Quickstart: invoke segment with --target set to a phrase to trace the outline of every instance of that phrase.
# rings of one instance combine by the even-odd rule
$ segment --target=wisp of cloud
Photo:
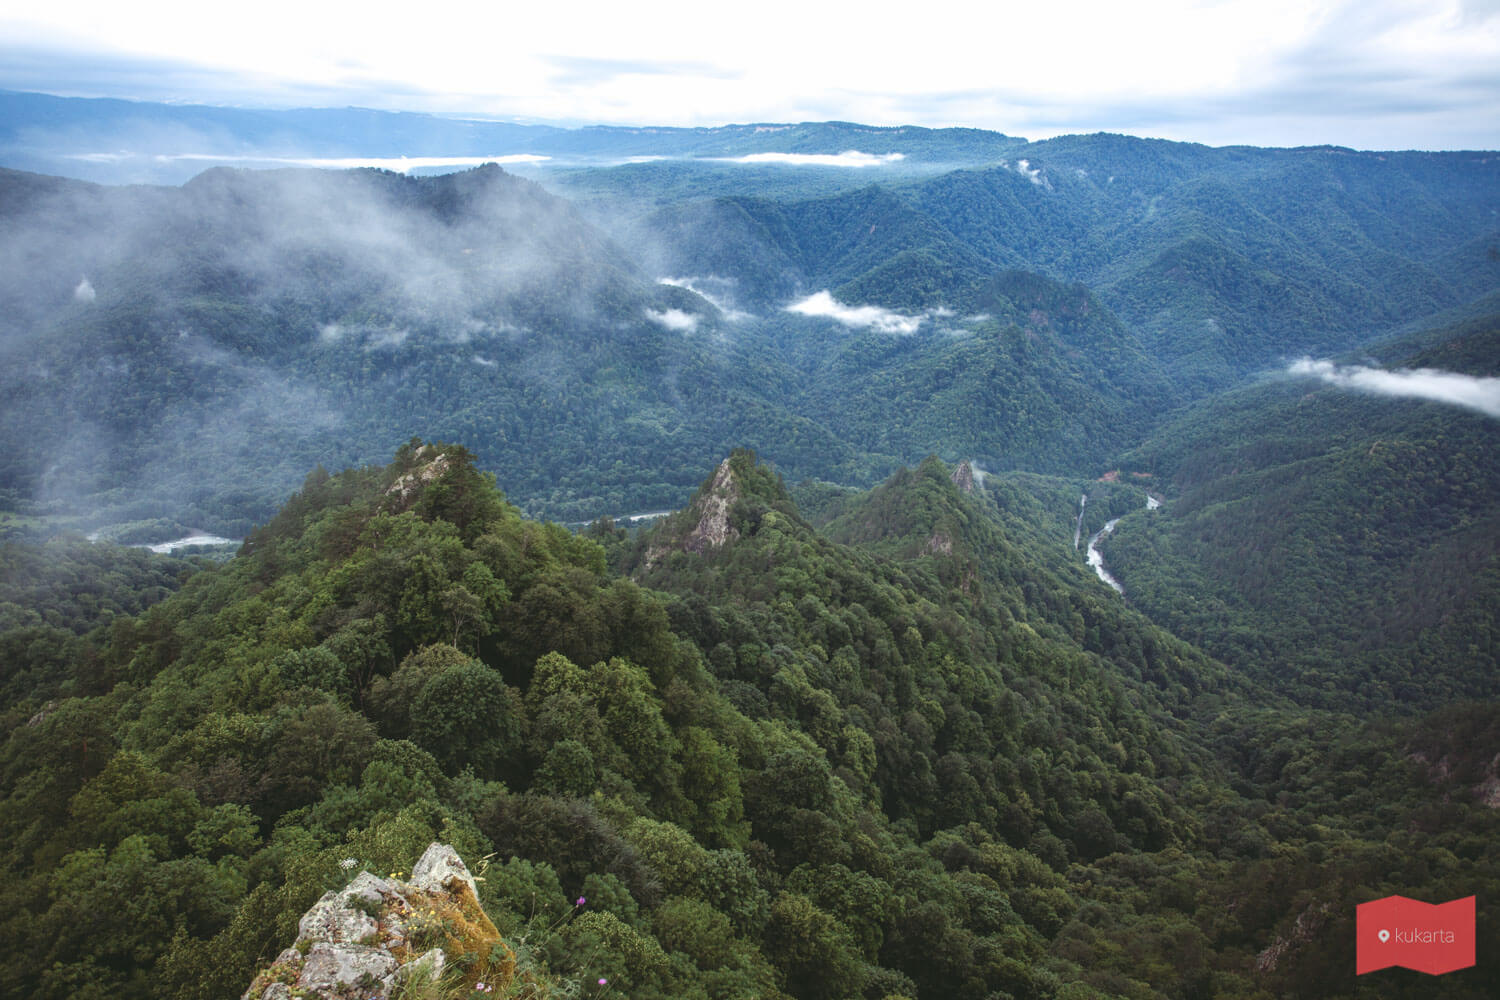
[[[726,284],[725,280],[711,276],[707,278],[688,278],[664,277],[657,280],[659,284],[686,289],[696,294],[718,310],[726,320],[739,321],[749,318],[750,314],[736,309],[723,296],[711,293],[704,288],[705,284]]]
[[[849,150],[836,154],[813,154],[774,152],[755,153],[737,157],[715,158],[720,162],[743,164],[765,164],[799,166],[813,166],[859,168],[888,165],[904,159],[904,153],[870,154],[855,150]]]
[[[1500,418],[1500,378],[1473,376],[1427,368],[1394,371],[1360,366],[1339,366],[1330,361],[1302,358],[1291,363],[1287,368],[1288,374],[1317,377],[1332,385],[1385,395],[1426,399],[1477,410],[1491,417]]]
[[[807,316],[830,318],[848,327],[873,329],[878,332],[902,335],[915,334],[929,313],[913,316],[908,316],[874,305],[848,306],[835,300],[829,291],[823,290],[785,307],[787,311]]]
[[[683,310],[672,308],[661,311],[647,309],[644,314],[651,321],[669,330],[687,333],[695,331],[699,321],[697,317]]]
[[[210,153],[155,154],[151,158],[159,162],[198,162],[247,166],[294,167],[340,170],[364,168],[383,169],[405,174],[415,170],[455,171],[489,164],[506,165],[539,165],[553,159],[548,155],[524,153],[487,156],[361,156],[339,157],[242,155]],[[69,153],[66,158],[94,162],[110,162],[128,158],[136,154],[124,153]]]

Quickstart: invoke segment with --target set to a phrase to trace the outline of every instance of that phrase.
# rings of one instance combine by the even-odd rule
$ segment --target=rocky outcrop
[[[1327,921],[1332,908],[1329,903],[1311,905],[1300,914],[1290,931],[1277,937],[1255,957],[1254,966],[1256,971],[1263,974],[1275,972],[1289,953],[1314,941]]]
[[[951,475],[952,482],[962,492],[971,494],[974,490],[974,475],[971,463],[966,460],[959,463]]]
[[[468,896],[478,900],[478,889],[476,883],[457,853],[450,848],[433,843],[414,867],[411,875],[410,884],[426,891],[456,893],[466,888]]]
[[[739,537],[739,531],[730,523],[730,512],[740,498],[740,491],[730,461],[727,457],[717,468],[713,477],[695,500],[690,510],[699,519],[676,543],[666,542],[653,545],[646,551],[645,562],[648,567],[653,566],[675,549],[700,554],[723,546]]]
[[[386,491],[387,496],[392,498],[398,506],[403,506],[424,486],[440,478],[452,465],[450,458],[445,454],[438,453],[434,458],[417,468],[400,476]],[[415,457],[420,460],[439,451],[435,446],[428,444],[420,447],[415,453]]]
[[[725,459],[719,466],[706,494],[701,501],[700,518],[697,524],[684,539],[684,548],[688,551],[700,553],[708,549],[722,547],[725,543],[738,537],[738,533],[729,522],[729,513],[733,505],[739,498],[739,490],[732,471],[729,459]]]
[[[1451,754],[1436,754],[1417,750],[1409,755],[1410,759],[1426,768],[1429,780],[1435,784],[1464,783],[1476,802],[1488,808],[1500,808],[1500,754],[1495,755],[1486,765],[1480,765],[1460,754],[1457,759]]]
[[[941,531],[935,531],[929,538],[923,550],[926,555],[951,555],[953,551],[953,541],[950,535]]]
[[[469,995],[467,988],[484,981],[488,986],[508,986],[515,976],[514,956],[479,904],[475,880],[452,847],[434,842],[417,862],[408,881],[360,872],[343,890],[327,892],[299,921],[297,941],[254,978],[241,1000],[290,1000],[295,997],[359,1000],[394,997],[414,976],[453,986],[454,995]],[[448,961],[451,955],[477,956],[478,960],[462,970]]]

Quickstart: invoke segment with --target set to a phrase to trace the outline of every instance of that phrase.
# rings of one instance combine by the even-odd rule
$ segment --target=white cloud
[[[696,330],[699,322],[698,317],[679,309],[670,308],[664,311],[647,309],[644,314],[651,321],[667,329],[679,332],[691,332]]]
[[[823,290],[785,307],[787,311],[807,316],[828,318],[853,328],[868,328],[884,333],[907,335],[914,334],[930,313],[913,316],[908,316],[875,305],[847,306],[835,300],[829,291]]]
[[[719,162],[742,164],[765,164],[857,168],[888,165],[904,159],[904,153],[871,154],[853,150],[849,150],[836,154],[816,154],[769,152],[750,154],[738,157],[712,158]]]
[[[1027,177],[1034,185],[1045,187],[1049,189],[1051,186],[1042,175],[1042,170],[1039,168],[1032,168],[1028,159],[1019,159],[1017,162],[1017,169],[1022,175]]]
[[[707,278],[687,277],[689,278],[665,277],[658,279],[659,284],[683,288],[693,292],[720,311],[724,318],[735,322],[750,318],[750,314],[733,308],[723,296],[707,292],[703,286],[707,284],[713,284],[721,286],[732,285],[732,281],[711,276]]]
[[[477,364],[483,367],[497,367],[497,362],[496,361],[474,354],[472,360]]]
[[[87,277],[83,277],[75,288],[73,293],[75,300],[82,302],[91,302],[95,301],[97,294],[93,286]]]
[[[1359,366],[1339,366],[1330,361],[1304,358],[1291,363],[1287,368],[1289,374],[1316,377],[1332,385],[1383,395],[1420,398],[1473,409],[1492,417],[1500,418],[1500,378],[1472,376],[1433,369],[1388,370]]]

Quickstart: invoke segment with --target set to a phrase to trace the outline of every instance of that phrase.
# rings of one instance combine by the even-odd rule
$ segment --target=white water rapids
[[[1094,569],[1100,580],[1107,584],[1119,593],[1124,594],[1124,588],[1105,568],[1102,554],[1097,547],[1099,542],[1114,530],[1120,519],[1116,518],[1107,522],[1102,529],[1091,537],[1087,549],[1087,563]]]
[[[1124,594],[1124,589],[1120,582],[1109,573],[1104,564],[1104,558],[1098,547],[1099,543],[1114,531],[1121,518],[1116,518],[1107,522],[1102,529],[1090,538],[1087,548],[1087,563],[1093,569],[1100,580],[1122,595]],[[1147,493],[1146,502],[1146,510],[1157,510],[1161,505],[1161,501]],[[1077,548],[1083,513],[1083,504],[1081,502],[1077,529],[1075,531],[1075,549]]]

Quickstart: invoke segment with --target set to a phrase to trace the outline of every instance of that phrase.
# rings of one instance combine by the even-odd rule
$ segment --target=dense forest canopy
[[[1500,159],[1493,155],[1217,148],[1097,134],[1035,143],[972,130],[882,130],[830,122],[775,130],[577,130],[578,160],[524,177],[492,165],[454,174],[214,168],[174,187],[116,187],[3,169],[0,173],[0,908],[6,992],[37,997],[231,997],[297,936],[298,918],[355,866],[397,873],[434,841],[452,845],[480,875],[479,900],[536,995],[828,1000],[1491,996],[1500,885],[1500,434]],[[1401,970],[1354,978],[1354,907],[1392,893],[1435,902],[1477,895],[1480,967],[1433,979]],[[882,171],[734,162],[775,145],[781,155],[884,157]],[[510,125],[516,142],[563,141],[549,130]],[[210,543],[162,555],[143,547],[195,536]]]
[[[184,565],[171,587],[148,575],[165,559],[100,545],[84,553],[120,563],[114,590],[147,594],[146,611],[96,625],[64,661],[7,631],[6,741],[0,753],[9,980],[28,996],[216,996],[234,992],[291,937],[296,920],[324,888],[342,885],[347,855],[373,870],[399,870],[435,836],[489,863],[481,899],[536,976],[556,989],[602,974],[625,996],[1186,996],[1345,995],[1353,903],[1401,889],[1450,896],[1496,884],[1496,812],[1480,792],[1497,727],[1491,700],[1393,726],[1287,702],[1150,624],[1076,567],[1048,566],[1058,541],[1026,519],[1035,495],[1005,484],[965,491],[936,459],[842,504],[825,535],[805,522],[777,475],[744,450],[730,456],[683,511],[635,537],[603,521],[580,535],[521,517],[462,448],[411,442],[389,466],[315,475],[227,564]],[[1478,996],[1474,971],[1444,979],[1445,996]],[[11,543],[7,570],[35,557],[30,545]]]

